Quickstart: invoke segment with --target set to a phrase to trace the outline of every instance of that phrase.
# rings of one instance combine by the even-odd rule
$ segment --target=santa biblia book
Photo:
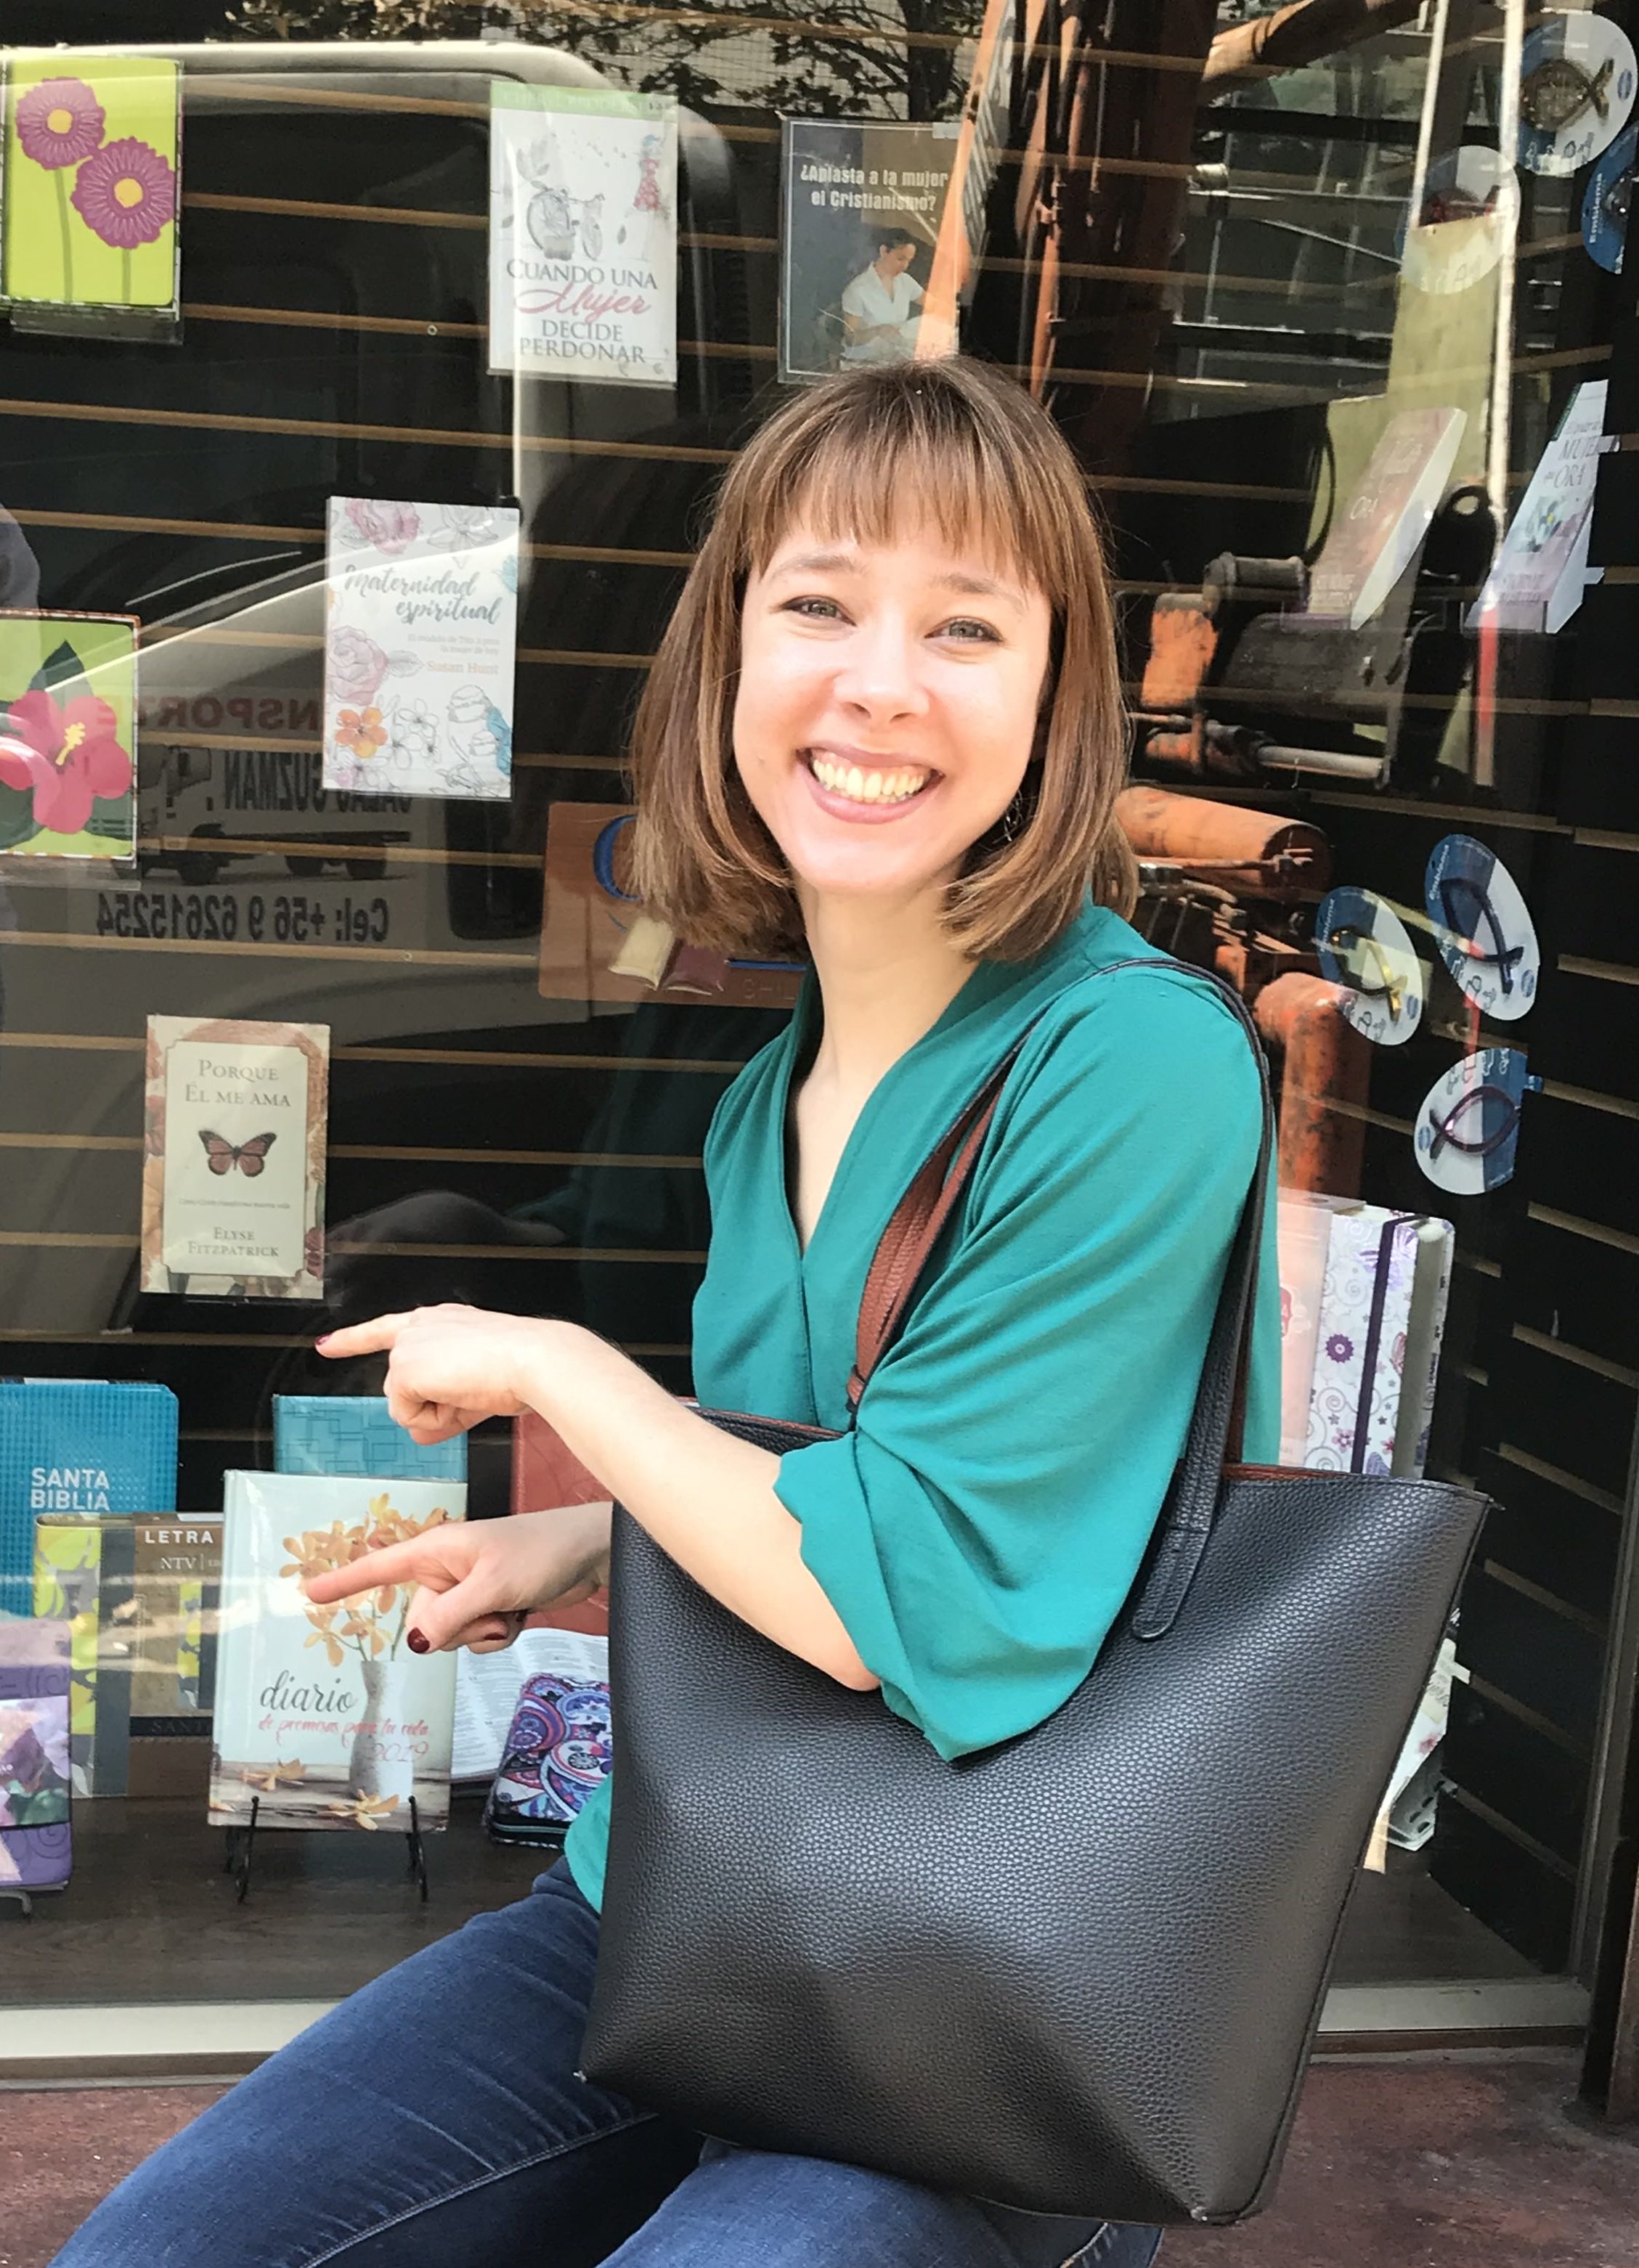
[[[32,1604],[35,1518],[41,1513],[120,1514],[171,1512],[176,1504],[178,1410],[176,1396],[161,1384],[78,1379],[0,1378],[0,1610],[28,1616]]]

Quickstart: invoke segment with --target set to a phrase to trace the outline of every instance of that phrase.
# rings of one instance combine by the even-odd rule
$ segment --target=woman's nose
[[[921,675],[919,642],[894,624],[862,625],[852,640],[837,681],[838,696],[848,706],[874,718],[889,718],[919,713],[926,706],[927,696]]]

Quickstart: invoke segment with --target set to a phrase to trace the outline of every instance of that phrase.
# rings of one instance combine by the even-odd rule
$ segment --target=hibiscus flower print
[[[18,99],[15,115],[16,133],[25,155],[49,172],[79,164],[100,148],[106,126],[106,113],[87,85],[76,77],[60,77],[44,80]]]
[[[35,688],[13,700],[0,734],[0,782],[17,789],[33,791],[33,819],[41,830],[68,836],[81,834],[91,821],[93,800],[116,799],[129,792],[134,776],[131,757],[118,739],[118,721],[112,707],[100,698],[82,696],[60,704],[48,691]]]
[[[176,180],[173,168],[162,153],[138,138],[127,136],[109,143],[81,166],[70,200],[85,222],[105,244],[125,254],[156,240],[176,215]]]
[[[361,711],[350,708],[342,710],[336,722],[335,736],[340,746],[358,761],[363,762],[373,757],[387,742],[388,735],[380,709],[369,705]]]

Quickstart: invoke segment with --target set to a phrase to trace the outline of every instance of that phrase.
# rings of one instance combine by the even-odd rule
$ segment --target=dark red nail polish
[[[425,1654],[430,1651],[430,1643],[420,1631],[412,1628],[407,1634],[407,1643],[410,1650],[417,1655]]]

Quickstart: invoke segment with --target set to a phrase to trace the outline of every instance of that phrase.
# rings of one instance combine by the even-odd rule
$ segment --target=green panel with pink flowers
[[[137,622],[128,617],[44,613],[0,615],[0,857],[129,858],[135,852],[136,653]]]
[[[154,58],[82,55],[65,50],[11,63],[6,95],[3,290],[11,300],[69,306],[167,309],[175,302],[180,146],[179,71],[174,63]]]

